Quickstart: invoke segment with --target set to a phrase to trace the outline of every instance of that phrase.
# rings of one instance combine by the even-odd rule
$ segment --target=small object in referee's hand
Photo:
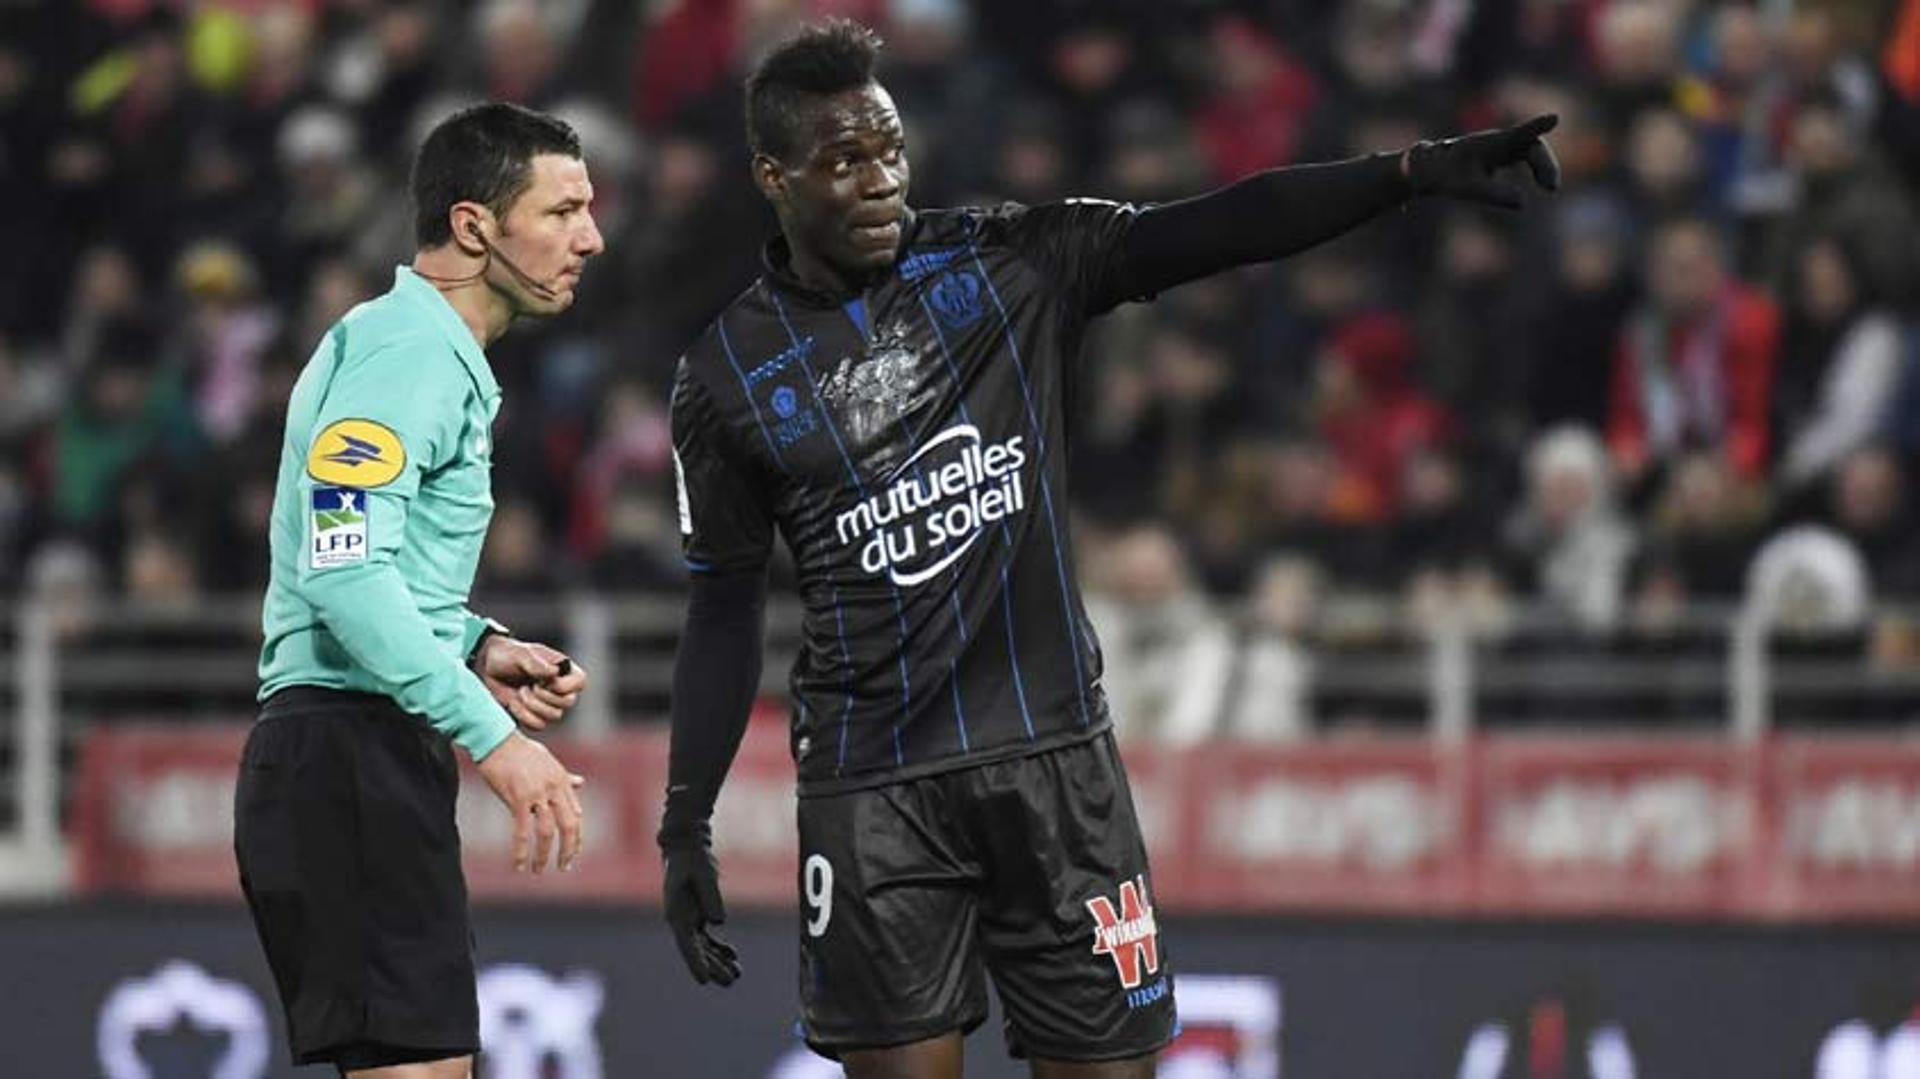
[[[572,663],[570,657],[563,657],[558,661],[557,668],[555,677],[564,677],[571,673],[572,667]]]

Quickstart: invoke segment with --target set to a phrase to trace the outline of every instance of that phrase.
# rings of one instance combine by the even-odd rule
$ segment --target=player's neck
[[[486,279],[486,259],[469,256],[455,249],[438,248],[418,251],[412,265],[416,273],[435,287],[467,327],[483,351],[504,334],[513,317],[509,304]]]
[[[860,292],[867,283],[867,275],[842,270],[814,253],[793,242],[790,236],[787,241],[788,255],[787,269],[791,276],[809,289],[832,296],[845,296]]]

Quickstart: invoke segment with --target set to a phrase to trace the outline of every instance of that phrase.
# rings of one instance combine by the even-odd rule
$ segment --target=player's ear
[[[784,167],[777,159],[767,153],[756,153],[752,159],[751,170],[756,185],[766,199],[777,205],[785,204],[787,192],[787,181]]]

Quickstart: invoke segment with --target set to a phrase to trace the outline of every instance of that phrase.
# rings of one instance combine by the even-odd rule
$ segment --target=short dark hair
[[[583,155],[579,139],[573,128],[558,118],[510,103],[490,102],[462,109],[435,126],[421,146],[414,163],[410,184],[416,212],[416,242],[423,247],[439,246],[451,240],[450,209],[460,201],[480,202],[502,216],[529,185],[532,159],[541,154],[559,154],[578,159]]]
[[[806,25],[766,54],[748,78],[746,89],[746,125],[751,150],[785,160],[801,147],[804,136],[800,129],[806,107],[815,99],[871,83],[882,40],[872,29],[848,19],[836,18]]]

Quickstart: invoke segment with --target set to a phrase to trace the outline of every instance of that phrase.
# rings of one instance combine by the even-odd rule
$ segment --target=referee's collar
[[[897,271],[901,259],[905,258],[917,238],[920,216],[909,206],[904,210],[902,234],[896,250],[896,261],[884,270],[876,271],[866,285],[842,292],[823,290],[801,280],[791,270],[791,247],[784,234],[776,231],[762,248],[761,259],[764,273],[768,281],[778,286],[782,292],[823,307],[834,307],[863,294],[871,287]]]
[[[405,264],[396,267],[393,292],[423,309],[441,335],[454,350],[485,399],[499,394],[499,386],[484,353],[469,327],[440,291]]]

